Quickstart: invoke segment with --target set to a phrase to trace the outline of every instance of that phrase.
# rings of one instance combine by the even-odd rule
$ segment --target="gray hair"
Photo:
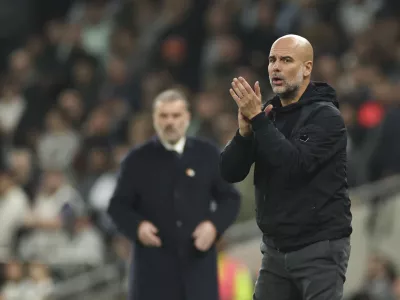
[[[155,109],[158,103],[162,103],[173,102],[179,100],[183,101],[185,104],[188,110],[189,110],[189,102],[185,94],[181,91],[177,89],[169,89],[164,91],[157,95],[153,102],[153,110]]]

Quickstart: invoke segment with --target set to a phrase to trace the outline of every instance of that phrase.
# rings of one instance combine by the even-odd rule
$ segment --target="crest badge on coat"
[[[195,175],[195,171],[193,169],[189,168],[187,168],[186,171],[186,175],[189,177],[194,177]]]

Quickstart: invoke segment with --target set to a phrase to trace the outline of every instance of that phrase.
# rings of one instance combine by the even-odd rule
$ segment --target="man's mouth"
[[[272,80],[271,80],[273,84],[273,85],[280,86],[283,84],[283,79],[282,79],[279,77],[272,77]]]

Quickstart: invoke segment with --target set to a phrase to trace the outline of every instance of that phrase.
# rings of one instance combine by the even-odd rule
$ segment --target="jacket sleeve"
[[[213,156],[212,162],[214,173],[214,177],[212,185],[211,190],[212,195],[217,204],[216,210],[211,213],[210,220],[215,226],[219,235],[222,235],[226,230],[226,229],[234,223],[239,213],[240,207],[240,195],[236,188],[231,184],[227,182],[221,177],[218,166],[219,153],[218,149],[214,149],[212,154]]]
[[[137,230],[139,225],[144,219],[141,215],[136,212],[134,208],[139,198],[134,183],[137,177],[134,171],[131,153],[130,153],[121,164],[120,170],[118,175],[116,187],[109,203],[108,212],[112,220],[119,231],[132,241],[137,241]]]
[[[343,119],[339,111],[331,107],[327,106],[317,112],[305,127],[300,129],[296,136],[291,140],[286,139],[284,135],[278,130],[274,126],[265,113],[261,113],[254,117],[251,121],[257,144],[257,153],[262,155],[264,159],[274,166],[279,167],[283,167],[288,170],[290,174],[305,173],[311,173],[318,169],[322,164],[328,160],[341,149],[346,148],[347,142],[347,134]]]
[[[220,171],[222,178],[228,182],[233,183],[239,182],[245,179],[249,172],[252,165],[254,161],[254,148],[255,142],[254,135],[248,137],[244,137],[239,134],[238,130],[233,138],[225,147],[220,156]]]

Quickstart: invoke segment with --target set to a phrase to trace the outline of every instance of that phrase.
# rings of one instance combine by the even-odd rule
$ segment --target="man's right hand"
[[[138,230],[138,237],[141,243],[149,247],[160,247],[162,243],[161,244],[161,239],[157,236],[158,230],[151,222],[146,221],[142,221],[139,225]]]
[[[250,136],[252,133],[252,128],[249,120],[241,114],[240,110],[239,109],[238,116],[239,130],[239,134],[244,137]]]
[[[252,134],[252,129],[250,121],[240,113],[240,108],[238,114],[239,130],[239,134],[244,137],[249,136]],[[268,115],[271,111],[273,107],[270,103],[264,110],[264,112]]]

